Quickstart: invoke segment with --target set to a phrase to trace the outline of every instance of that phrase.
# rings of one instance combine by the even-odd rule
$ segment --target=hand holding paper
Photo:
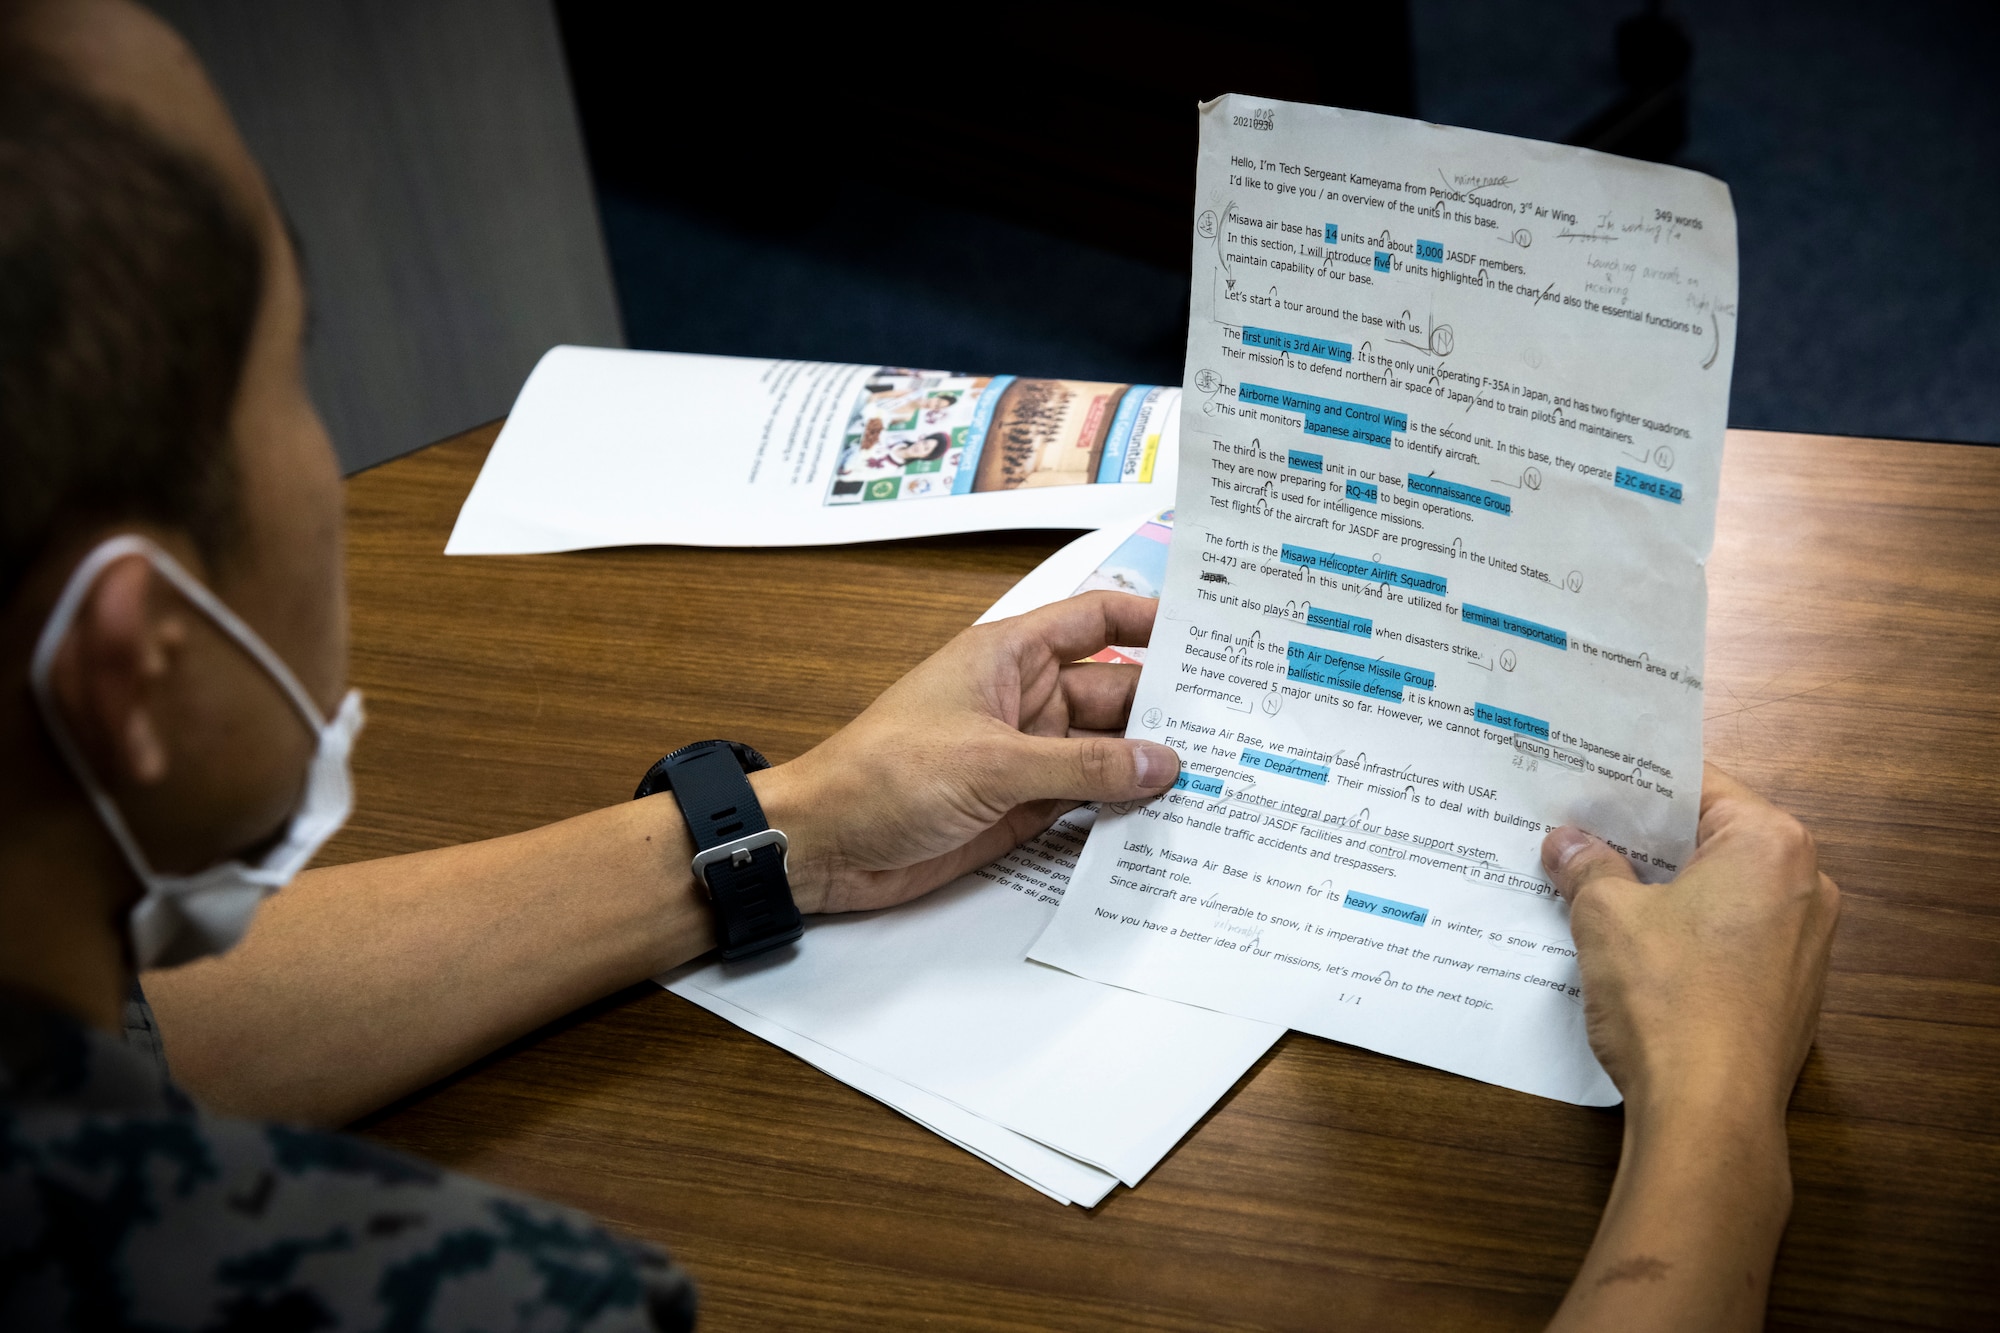
[[[1801,825],[1728,774],[1710,765],[1705,772],[1697,853],[1670,885],[1641,885],[1626,859],[1603,842],[1571,826],[1551,831],[1543,849],[1551,880],[1571,908],[1592,1049],[1628,1102],[1628,1115],[1644,1116],[1676,1101],[1736,1100],[1779,1121],[1813,1038],[1840,901],[1838,888],[1818,867],[1814,840]]]
[[[758,791],[774,824],[789,833],[794,891],[806,913],[867,910],[901,903],[988,862],[1047,828],[1066,810],[1086,801],[1127,802],[1157,796],[1176,780],[1179,761],[1164,744],[1120,739],[1139,671],[1131,665],[1077,661],[1113,644],[1143,644],[1150,636],[1156,602],[1123,594],[1094,592],[1000,623],[969,629],[889,689],[854,721],[812,751],[758,779]]]

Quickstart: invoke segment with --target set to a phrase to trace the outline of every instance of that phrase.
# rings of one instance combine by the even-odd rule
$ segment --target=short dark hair
[[[208,557],[225,553],[238,529],[239,493],[228,424],[262,295],[261,251],[254,231],[210,168],[148,133],[134,118],[87,96],[43,61],[0,37],[0,607],[11,602],[26,571],[60,533],[82,523],[143,519],[184,530]]]

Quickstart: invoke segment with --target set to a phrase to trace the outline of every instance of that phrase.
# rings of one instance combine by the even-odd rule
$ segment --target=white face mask
[[[261,900],[294,878],[349,817],[353,798],[348,756],[364,718],[359,691],[350,689],[333,720],[327,722],[291,670],[245,622],[155,543],[134,533],[108,539],[92,551],[74,570],[37,643],[29,680],[49,732],[145,891],[128,918],[131,942],[138,968],[174,966],[228,950],[242,937]],[[49,683],[53,661],[91,587],[110,562],[135,554],[145,557],[183,596],[237,642],[276,681],[316,735],[316,747],[298,803],[281,838],[253,865],[234,859],[187,876],[155,871],[62,721]]]

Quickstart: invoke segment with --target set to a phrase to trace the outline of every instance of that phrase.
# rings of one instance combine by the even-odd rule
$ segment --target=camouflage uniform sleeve
[[[695,1293],[685,1274],[655,1249],[611,1234],[580,1213],[479,1184],[352,1137],[210,1117],[194,1111],[121,1116],[20,1106],[0,1110],[0,1328],[74,1328],[412,1330],[685,1330],[694,1327]]]

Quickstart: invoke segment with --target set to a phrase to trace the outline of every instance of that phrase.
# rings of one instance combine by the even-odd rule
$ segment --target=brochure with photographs
[[[559,347],[548,353],[530,376],[458,517],[447,554],[509,554],[642,544],[742,546],[830,544],[1000,529],[1125,527],[1171,506],[1177,461],[1180,389],[1146,384],[960,373],[890,367]]]
[[[1158,458],[1163,402],[1178,395],[1160,386],[977,375],[883,368],[868,380],[847,427],[827,502],[836,504],[1012,490],[1025,487],[1151,482]]]

